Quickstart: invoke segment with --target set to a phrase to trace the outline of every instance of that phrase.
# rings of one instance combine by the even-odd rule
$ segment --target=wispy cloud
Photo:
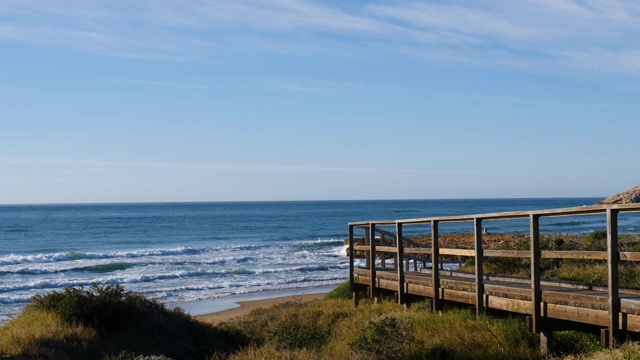
[[[77,167],[90,169],[101,168],[124,168],[167,169],[198,170],[227,171],[256,172],[285,172],[289,173],[302,172],[354,173],[428,174],[477,175],[478,171],[468,170],[444,169],[382,168],[355,167],[317,166],[307,165],[245,164],[203,163],[177,162],[144,162],[89,160],[61,159],[5,158],[0,158],[0,163],[8,165],[35,165],[59,167]]]
[[[176,88],[189,89],[204,90],[208,90],[208,88],[204,86],[196,84],[180,83],[165,82],[161,81],[141,80],[117,79],[106,79],[105,81],[109,83],[133,84],[138,85],[143,85],[157,87]]]
[[[148,60],[211,61],[225,49],[245,46],[244,50],[251,49],[291,51],[291,46],[277,47],[272,44],[292,42],[307,49],[314,46],[316,51],[326,51],[328,43],[330,48],[351,47],[359,50],[370,45],[372,51],[393,50],[437,60],[515,66],[523,68],[573,68],[598,73],[617,73],[640,75],[637,58],[640,47],[640,4],[631,1],[609,0],[530,0],[511,2],[453,0],[442,2],[418,1],[356,2],[328,2],[307,0],[224,0],[185,3],[177,0],[157,0],[94,2],[71,0],[50,1],[40,0],[23,1],[5,0],[0,3],[0,39],[23,42],[44,46],[77,49],[106,55]],[[255,43],[245,43],[248,38]],[[272,45],[260,46],[262,42]]]
[[[326,89],[321,87],[316,87],[304,86],[291,83],[283,80],[277,79],[267,79],[267,83],[276,87],[288,90],[300,92],[319,93],[326,92]]]
[[[322,81],[301,81],[298,83],[286,80],[274,78],[265,79],[266,86],[297,92],[308,93],[330,93],[342,91],[351,91],[362,90],[365,86],[359,83],[338,82]]]

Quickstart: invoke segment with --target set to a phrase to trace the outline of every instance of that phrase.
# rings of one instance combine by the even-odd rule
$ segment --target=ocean
[[[591,205],[601,198],[558,198],[554,199],[510,199],[346,201],[171,203],[62,205],[0,205],[0,324],[7,321],[36,295],[61,290],[69,286],[88,286],[92,284],[119,284],[130,290],[173,306],[225,299],[244,294],[265,294],[275,291],[301,292],[309,289],[334,287],[348,278],[348,263],[343,242],[348,235],[348,222],[489,213],[507,211],[543,209]],[[584,234],[605,227],[604,216],[544,219],[541,223],[543,232]],[[489,223],[491,232],[528,233],[527,222],[517,221]],[[620,232],[640,232],[638,216],[623,216],[620,221]],[[457,223],[441,227],[442,233],[471,232],[473,227],[468,223]]]

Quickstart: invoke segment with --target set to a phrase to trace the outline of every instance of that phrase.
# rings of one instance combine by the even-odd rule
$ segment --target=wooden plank
[[[405,300],[404,285],[405,287],[404,271],[402,266],[399,266],[397,270],[398,281],[397,288],[397,300],[399,304],[405,304]],[[399,240],[396,247],[397,251],[397,256],[400,260],[404,257],[403,250],[403,241]],[[402,228],[402,224],[398,223],[396,226],[396,234],[398,240],[403,238]]]
[[[530,243],[531,285],[531,309],[530,313],[532,314],[532,332],[537,333],[541,333],[541,304],[542,300],[540,264],[541,253],[540,248],[539,217],[538,215],[530,215]]]
[[[474,293],[469,293],[469,292],[451,289],[440,288],[441,294],[440,296],[443,300],[448,301],[457,302],[471,305],[475,305],[476,301],[476,297]]]
[[[370,252],[371,238],[370,227],[365,228],[365,238],[364,240],[366,248],[364,249],[365,251],[365,256],[366,262],[365,260],[366,265],[364,265],[368,268],[370,268],[371,264],[371,257],[370,259],[371,254]]]
[[[497,257],[518,258],[527,258],[531,255],[530,251],[507,250],[484,250],[484,256],[487,257]]]
[[[570,291],[566,291],[542,290],[542,302],[546,303],[561,304],[570,306],[591,308],[598,309],[608,309],[608,301],[607,294],[605,293],[596,294],[592,292],[589,294],[583,294]]]
[[[541,258],[548,259],[571,259],[594,260],[607,260],[607,251],[542,251]]]
[[[484,300],[483,273],[483,259],[482,236],[482,218],[475,218],[474,221],[475,250],[475,276],[476,302],[476,315],[480,316],[483,311],[484,307]]]
[[[432,253],[432,249],[430,248],[421,248],[405,247],[404,249],[404,253],[407,254],[430,254]]]
[[[441,248],[438,252],[442,255],[452,255],[465,256],[474,257],[476,253],[475,254],[475,250],[471,249],[461,249],[445,248]]]
[[[576,307],[559,304],[544,304],[543,310],[543,316],[557,319],[566,320],[589,324],[600,326],[608,326],[609,318],[607,310],[588,309],[590,308]]]
[[[623,261],[640,261],[640,252],[620,252],[619,255],[619,259]]]
[[[433,287],[414,284],[409,283],[408,285],[407,283],[407,294],[422,296],[434,298],[434,291]]]
[[[375,224],[370,224],[369,232],[370,236],[370,256],[369,254],[370,262],[370,268],[369,266],[371,279],[370,286],[370,297],[373,299],[377,298],[378,294],[375,283],[376,277],[376,267],[375,263],[376,259],[376,255],[375,232]]]
[[[369,251],[370,249],[370,247],[366,245],[354,245],[353,248],[354,250],[365,251]]]
[[[439,261],[440,256],[439,247],[439,222],[434,220],[431,224],[432,241],[431,242],[431,254],[432,270],[431,274],[432,282],[433,293],[432,304],[433,311],[437,311],[441,309],[440,286]]]
[[[617,343],[619,336],[619,316],[620,310],[618,266],[619,262],[618,239],[618,210],[607,209],[606,217],[607,219],[607,246],[608,258],[607,262],[608,270],[608,279],[609,331],[609,347],[611,348]]]
[[[397,251],[396,247],[386,246],[376,246],[376,252],[392,253],[396,253]]]
[[[517,313],[522,314],[531,314],[531,301],[519,300],[511,299],[507,299],[495,296],[487,296],[487,306],[488,308]]]

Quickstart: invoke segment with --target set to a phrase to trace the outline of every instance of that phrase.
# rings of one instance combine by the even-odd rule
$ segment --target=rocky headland
[[[640,185],[628,190],[609,197],[596,203],[596,205],[608,205],[623,204],[640,203]]]

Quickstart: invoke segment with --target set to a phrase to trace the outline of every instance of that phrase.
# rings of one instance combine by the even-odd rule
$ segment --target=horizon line
[[[157,205],[180,204],[213,204],[236,203],[275,203],[330,202],[372,202],[379,201],[383,202],[398,201],[448,201],[471,200],[537,200],[560,199],[605,199],[607,196],[568,196],[564,197],[488,197],[466,198],[406,198],[394,199],[390,198],[376,199],[329,199],[325,200],[317,199],[293,200],[206,200],[184,201],[127,201],[105,202],[46,202],[4,203],[0,203],[1,207],[8,206],[72,206],[76,205],[80,206],[103,205]]]

